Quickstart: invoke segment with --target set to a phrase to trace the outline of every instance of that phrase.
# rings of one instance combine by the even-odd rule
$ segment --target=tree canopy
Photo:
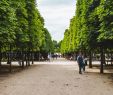
[[[44,50],[46,52],[50,52],[52,51],[52,47],[51,49],[53,43],[52,42],[51,35],[50,35],[48,30],[44,28],[44,20],[39,11],[37,7],[36,1],[34,0],[1,0],[0,3],[0,37],[0,45],[2,49],[4,49],[2,48],[8,49],[9,46],[12,46],[12,50],[22,50],[26,51],[30,50],[35,51],[39,51]]]
[[[82,50],[90,51],[91,50],[95,50],[99,47],[109,48],[113,46],[113,17],[112,19],[113,13],[113,4],[112,0],[77,0],[76,7],[75,15],[70,21],[70,25],[68,30],[67,28],[64,34],[64,39],[62,41],[61,48],[61,52],[64,53],[76,52]]]

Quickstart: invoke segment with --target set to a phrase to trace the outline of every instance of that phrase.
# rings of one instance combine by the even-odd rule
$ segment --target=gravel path
[[[86,73],[85,73],[81,75],[78,74],[78,67],[76,63],[77,62],[62,60],[57,60],[59,61],[47,62],[37,62],[29,68],[22,71],[7,75],[0,75],[0,95],[113,95],[113,86],[112,75],[106,74],[105,74],[102,75],[97,72],[99,71],[95,69],[95,70],[86,69]]]

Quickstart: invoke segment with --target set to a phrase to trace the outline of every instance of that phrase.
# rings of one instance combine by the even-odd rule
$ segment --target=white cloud
[[[45,21],[45,27],[47,27],[47,28],[50,32],[52,36],[53,39],[59,41],[63,39],[63,35],[65,31],[66,28],[68,28],[70,20],[73,16],[75,13],[75,5],[74,3],[70,4],[72,3],[68,4],[67,2],[66,5],[64,1],[64,4],[62,0],[62,4],[57,5],[59,4],[57,2],[56,6],[54,3],[54,6],[50,4],[46,4],[48,5],[46,7],[44,3],[44,5],[42,4],[43,5],[39,4],[38,7],[39,11],[40,11],[42,16],[44,17]],[[46,1],[47,3],[47,0]],[[70,1],[71,3],[71,0]]]

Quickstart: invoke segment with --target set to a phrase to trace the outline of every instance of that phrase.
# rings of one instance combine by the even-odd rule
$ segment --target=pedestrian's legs
[[[83,71],[85,71],[85,63],[83,66]]]
[[[85,60],[85,64],[87,67],[87,60]]]
[[[81,70],[82,68],[79,64],[79,74],[82,74]]]

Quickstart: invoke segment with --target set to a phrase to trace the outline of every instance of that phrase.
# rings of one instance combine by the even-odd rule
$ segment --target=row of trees
[[[3,57],[3,53],[7,53],[8,54],[4,54],[8,57],[8,55],[11,55],[11,52],[15,52],[18,54],[22,55],[22,57],[27,54],[27,60],[28,60],[30,56],[37,57],[36,53],[35,56],[31,55],[35,52],[40,53],[46,52],[44,53],[52,52],[53,50],[53,43],[51,37],[51,36],[46,28],[44,28],[44,20],[42,16],[41,16],[39,11],[37,8],[36,1],[34,0],[1,0],[0,3],[0,64]],[[8,58],[8,63],[12,62],[11,61],[11,58]]]
[[[90,55],[92,51],[101,52],[101,62],[103,65],[104,55],[103,51],[111,51],[111,49],[113,46],[113,5],[112,7],[113,3],[112,0],[77,0],[76,8],[76,12],[75,16],[71,19],[69,29],[66,29],[65,33],[64,34],[64,38],[61,45],[61,51],[63,54],[67,54],[80,51],[84,51],[90,53]]]

